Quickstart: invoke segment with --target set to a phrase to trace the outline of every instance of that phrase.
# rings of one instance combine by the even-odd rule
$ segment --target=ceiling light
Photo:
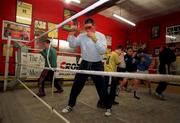
[[[66,3],[74,2],[80,4],[81,3],[80,0],[65,0]]]
[[[114,17],[123,21],[133,26],[136,26],[136,24],[120,16],[116,14],[113,14]]]

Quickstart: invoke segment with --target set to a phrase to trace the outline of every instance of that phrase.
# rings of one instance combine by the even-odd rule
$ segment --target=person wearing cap
[[[104,71],[104,67],[102,61],[102,56],[105,52],[107,47],[107,42],[104,34],[100,33],[101,32],[96,31],[95,27],[95,23],[93,19],[89,18],[85,20],[84,27],[85,32],[83,33],[82,33],[76,37],[75,35],[76,33],[76,29],[73,29],[71,33],[70,31],[67,41],[68,40],[70,47],[75,48],[79,46],[80,46],[81,52],[82,61],[79,67],[80,70],[97,71]],[[108,92],[107,92],[103,76],[94,75],[90,75],[77,73],[75,76],[74,83],[73,83],[69,99],[68,106],[63,109],[62,112],[65,113],[71,112],[73,107],[75,106],[77,98],[84,86],[86,81],[89,76],[91,77],[94,83],[98,94],[100,99],[103,103],[106,109],[105,116],[110,116],[111,114],[111,104],[108,98]]]
[[[49,67],[48,63],[48,59],[49,59],[50,67],[55,68],[57,67],[57,56],[55,48],[51,47],[50,46],[50,50],[49,48],[50,42],[50,40],[46,39],[45,38],[42,42],[42,44],[44,48],[41,52],[40,52],[43,57],[44,57],[45,61],[45,67]],[[38,84],[39,92],[36,94],[40,97],[41,97],[45,96],[45,92],[44,88],[45,82],[46,80],[50,79],[51,83],[53,80],[54,72],[55,71],[51,70],[44,69],[41,74],[39,78]],[[59,93],[63,92],[63,90],[57,79],[55,79],[54,81],[54,85],[56,88],[58,90],[53,92],[55,93]],[[48,48],[49,50],[49,57],[47,59]]]

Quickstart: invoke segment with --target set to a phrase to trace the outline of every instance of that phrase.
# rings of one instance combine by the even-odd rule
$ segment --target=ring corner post
[[[4,89],[2,90],[6,91],[7,89],[7,84],[8,82],[7,78],[8,80],[9,66],[9,62],[10,48],[11,40],[11,36],[8,36],[7,45],[7,46],[6,50],[7,48],[6,53],[6,58],[5,67],[4,80]]]

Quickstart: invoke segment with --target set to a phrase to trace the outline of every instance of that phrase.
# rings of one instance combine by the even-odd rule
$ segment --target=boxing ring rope
[[[57,51],[58,54],[62,54],[73,55],[80,56],[82,54],[76,53],[63,52]],[[26,49],[33,51],[31,50],[38,51],[39,51],[39,52],[43,50],[41,49],[32,48],[28,48]]]
[[[70,121],[69,121],[56,111],[56,109],[53,109],[55,108],[51,106],[39,97],[29,88],[20,80],[18,79],[17,81],[25,88],[34,96],[42,103],[53,113],[54,113],[65,122],[68,123],[70,123]]]
[[[83,74],[94,75],[107,76],[118,77],[129,78],[136,79],[145,80],[149,80],[153,81],[153,80],[157,81],[161,81],[170,82],[168,81],[175,82],[180,82],[180,76],[178,75],[170,75],[154,74],[148,74],[138,73],[134,73],[118,72],[110,72],[100,71],[96,71],[80,70],[71,70],[67,69],[53,68],[54,71],[66,72]],[[39,67],[26,64],[20,64],[20,65],[33,68],[40,69],[53,70],[48,67]]]

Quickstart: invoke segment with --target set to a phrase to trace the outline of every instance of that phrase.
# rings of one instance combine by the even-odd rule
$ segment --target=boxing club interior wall
[[[179,25],[180,23],[180,12],[176,12],[174,13],[173,13],[159,17],[146,20],[139,22],[135,28],[131,28],[129,31],[130,37],[129,41],[130,40],[134,42],[140,42],[138,41],[146,42],[148,47],[147,46],[148,53],[153,53],[153,49],[162,45],[165,44],[166,27],[170,26]],[[156,39],[152,39],[151,36],[151,29],[153,25],[159,25],[160,27],[160,37]]]
[[[151,53],[153,52],[153,48],[161,45],[165,43],[165,30],[166,26],[169,26],[179,24],[180,20],[179,15],[180,17],[180,12],[175,13],[156,18],[143,21],[139,22],[136,27],[132,27],[126,24],[119,22],[116,21],[98,14],[93,15],[92,17],[96,22],[98,32],[99,31],[107,35],[113,36],[112,37],[112,49],[113,49],[119,44],[125,44],[125,41],[129,40],[133,42],[137,42],[141,41],[147,43],[148,48],[148,52]],[[34,37],[34,20],[40,20],[48,22],[57,23],[57,24],[63,21],[63,12],[64,8],[68,8],[77,12],[81,9],[78,8],[67,4],[63,4],[60,0],[20,0],[29,3],[31,3],[33,7],[32,19],[31,30],[31,39],[35,38]],[[2,32],[2,20],[4,20],[15,21],[16,15],[16,0],[1,0],[0,9],[1,7],[0,16],[0,35]],[[151,39],[151,29],[152,25],[157,25],[155,24],[159,24],[161,29],[160,30],[160,38],[155,39]],[[4,65],[3,61],[5,61],[5,57],[3,57],[1,52],[0,57],[0,74],[3,74],[4,70]],[[66,41],[67,35],[68,33],[60,28],[58,38],[61,39],[65,39]],[[77,19],[79,24],[82,29],[83,20],[88,17],[85,15]],[[14,74],[15,69],[14,71],[15,66],[14,64],[10,64],[10,70],[9,68],[10,74]],[[2,47],[3,42],[7,42],[2,40],[1,35],[0,36],[0,48],[2,53]],[[16,57],[11,57],[9,62],[14,62],[15,58]],[[34,42],[33,43],[29,44],[32,48],[34,46]]]
[[[20,1],[26,2],[32,4],[33,8],[32,18],[31,31],[31,39],[35,38],[34,37],[34,20],[39,20],[48,22],[57,23],[57,24],[63,21],[63,14],[64,8],[68,8],[77,12],[79,11],[79,8],[67,4],[63,4],[60,0],[22,0]],[[112,37],[112,48],[116,47],[116,44],[123,44],[123,42],[127,39],[126,34],[127,26],[113,20],[97,14],[92,16],[92,17],[96,22],[98,32],[99,31],[107,35],[113,36]],[[2,20],[6,20],[13,21],[15,22],[16,14],[16,0],[1,0],[0,9],[1,7],[0,20],[0,28],[2,28]],[[66,40],[67,38],[68,33],[60,28],[58,38]],[[1,52],[0,57],[0,62],[1,60],[0,69],[0,74],[4,74],[4,63],[2,64],[3,61],[5,61],[5,57],[3,57]],[[79,18],[78,19],[78,23],[80,23],[80,27],[82,28],[83,20],[88,17],[85,15]],[[14,74],[14,70],[15,66],[14,64],[10,64],[10,70],[9,68],[10,74]],[[0,34],[0,48],[2,52],[2,43],[7,41],[3,41]],[[16,57],[11,57],[9,62],[14,62],[15,58]],[[32,47],[34,47],[34,42],[30,43],[32,44],[28,44]],[[2,29],[1,31],[0,33],[2,33]],[[15,55],[16,54],[12,55],[15,56]]]

